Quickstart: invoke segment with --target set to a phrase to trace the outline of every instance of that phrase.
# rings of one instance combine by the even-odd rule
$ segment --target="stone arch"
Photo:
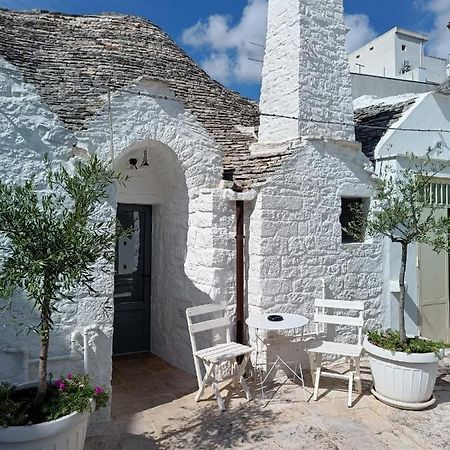
[[[106,159],[111,159],[111,143],[108,131],[111,118],[113,127],[114,168],[135,174],[128,191],[117,192],[117,202],[153,205],[153,218],[154,224],[152,266],[152,327],[151,350],[174,365],[191,371],[193,367],[190,345],[184,313],[189,306],[225,300],[226,290],[216,288],[228,272],[227,266],[217,269],[216,232],[216,205],[219,201],[218,187],[222,171],[222,155],[216,143],[190,112],[176,99],[159,99],[164,93],[166,98],[170,98],[171,92],[162,92],[158,84],[158,98],[150,95],[137,95],[127,92],[117,94],[111,101],[112,118],[105,108],[90,123],[88,129],[77,134],[79,144]],[[145,151],[147,155],[149,166],[140,167]],[[132,158],[136,158],[139,169],[133,168],[128,161]],[[151,86],[146,82],[147,93],[151,94]]]
[[[129,177],[125,185],[118,187],[117,198],[118,203],[148,205],[152,205],[151,258],[151,286],[145,301],[150,302],[150,350],[177,365],[187,366],[191,363],[187,357],[183,360],[183,355],[189,355],[184,335],[181,340],[174,331],[180,329],[183,336],[184,322],[178,311],[190,306],[195,299],[191,297],[195,289],[186,288],[193,282],[185,274],[185,264],[187,253],[187,247],[189,216],[189,195],[184,170],[176,155],[167,145],[155,140],[146,140],[134,144],[123,153],[115,162],[116,169],[123,172]],[[149,165],[142,165],[144,156]],[[129,163],[137,161],[136,167]],[[204,298],[205,303],[212,300]],[[201,296],[196,292],[195,297]]]

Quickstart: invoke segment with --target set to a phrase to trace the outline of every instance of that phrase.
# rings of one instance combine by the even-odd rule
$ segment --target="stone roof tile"
[[[375,149],[381,139],[386,133],[390,127],[394,125],[402,116],[415,102],[416,98],[411,99],[392,104],[377,104],[355,110],[355,140],[361,143],[363,152],[373,163]]]
[[[449,95],[450,95],[450,76],[438,87],[437,91],[444,94]]]
[[[265,171],[269,172],[281,162],[280,158],[251,158],[249,150],[249,145],[257,140],[255,136],[238,130],[236,126],[257,128],[259,121],[259,112],[257,104],[224,87],[212,79],[157,26],[142,18],[115,14],[83,16],[70,15],[43,11],[21,12],[1,9],[0,14],[0,55],[20,69],[26,81],[34,85],[51,110],[57,114],[70,130],[81,130],[104,104],[105,93],[126,87],[142,76],[160,80],[168,84],[178,98],[196,117],[222,148],[224,168],[235,168],[237,179],[247,187],[264,180]]]

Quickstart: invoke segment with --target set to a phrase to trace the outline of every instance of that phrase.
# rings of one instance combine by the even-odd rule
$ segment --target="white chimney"
[[[304,137],[354,141],[353,112],[350,71],[345,45],[346,29],[344,22],[342,0],[268,0],[268,26],[262,78],[260,109],[262,114],[259,135],[259,144],[283,142]],[[275,117],[269,115],[294,117],[300,120]]]

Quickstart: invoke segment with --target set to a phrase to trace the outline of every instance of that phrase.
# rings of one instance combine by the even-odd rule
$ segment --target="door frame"
[[[147,331],[145,338],[146,341],[145,350],[136,352],[122,353],[115,353],[113,348],[113,356],[126,354],[150,352],[151,348],[151,302],[152,298],[151,293],[152,263],[152,254],[153,234],[152,230],[153,216],[153,210],[152,205],[125,203],[117,203],[116,214],[120,206],[122,211],[136,211],[145,212],[144,256],[144,260],[143,262],[145,270],[143,284],[143,289],[145,298],[148,298],[148,301],[144,301],[144,312],[145,328]],[[113,297],[114,307],[114,317],[117,310],[120,310],[121,305],[116,305]],[[114,319],[113,321],[113,334],[114,332]],[[114,284],[114,291],[115,289],[115,282]]]
[[[416,256],[417,262],[416,266],[417,288],[417,305],[419,309],[419,332],[422,337],[423,333],[424,308],[429,305],[424,299],[422,283],[423,281],[422,274],[425,269],[425,263],[423,260],[422,256],[425,246],[429,247],[428,245],[416,242]],[[446,253],[444,259],[446,267],[445,274],[446,272],[446,282],[444,287],[446,292],[446,301],[445,305],[446,309],[446,327],[445,331],[446,335],[445,341],[450,340],[450,278],[449,274],[450,266],[450,253]],[[450,208],[443,206],[442,211],[443,215],[450,217]]]

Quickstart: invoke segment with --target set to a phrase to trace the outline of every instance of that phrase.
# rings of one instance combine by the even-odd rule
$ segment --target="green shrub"
[[[6,383],[0,384],[0,426],[4,427],[29,425],[54,420],[74,412],[84,412],[94,409],[96,410],[106,405],[110,394],[102,387],[92,387],[88,375],[74,374],[68,374],[67,376],[54,380],[49,376],[45,398],[42,403],[33,402],[36,392],[36,388],[18,389]]]
[[[408,337],[406,343],[402,342],[399,331],[390,329],[388,330],[381,330],[369,331],[367,335],[369,342],[381,348],[395,352],[418,353],[429,353],[431,352],[438,353],[450,345],[442,342],[438,342],[418,337]]]

